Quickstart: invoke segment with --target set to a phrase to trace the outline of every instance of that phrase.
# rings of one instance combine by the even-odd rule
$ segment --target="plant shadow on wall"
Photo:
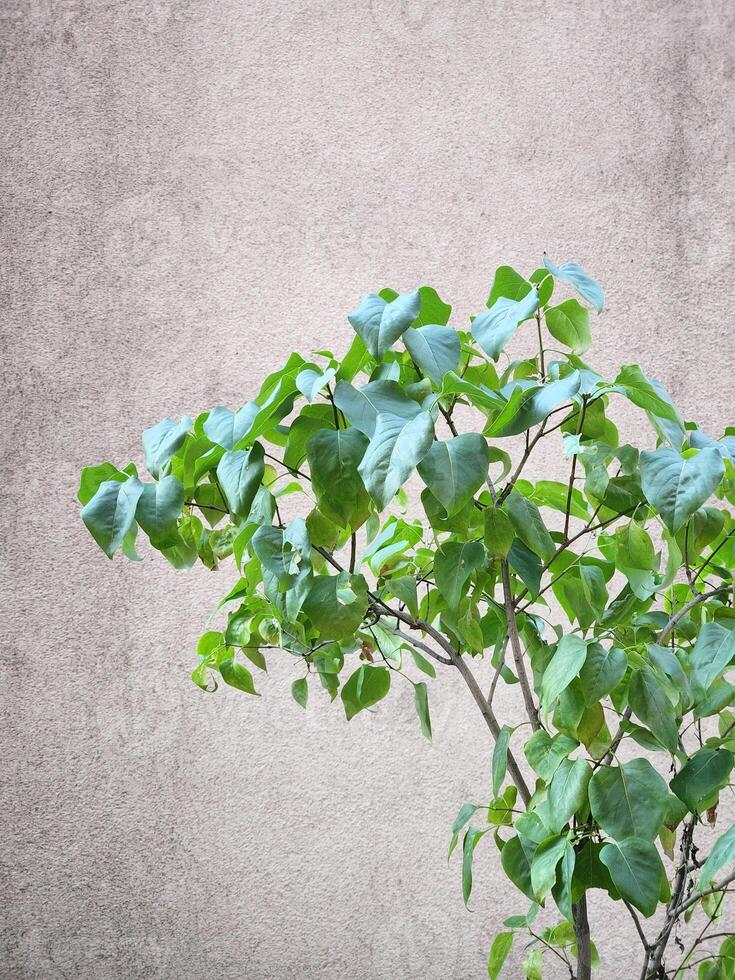
[[[526,944],[525,976],[536,979],[544,966],[586,980],[598,958],[587,915],[587,892],[597,888],[631,913],[631,940],[640,944],[640,978],[735,978],[735,937],[724,930],[722,913],[735,882],[735,826],[720,828],[706,856],[697,845],[698,832],[716,819],[719,795],[730,790],[735,748],[735,687],[726,678],[735,661],[735,520],[726,505],[735,503],[735,429],[716,440],[682,419],[663,387],[632,364],[607,381],[582,359],[591,344],[590,308],[603,311],[604,290],[575,263],[556,266],[549,259],[527,279],[506,265],[498,269],[486,307],[464,332],[448,325],[451,309],[430,286],[402,296],[390,289],[368,294],[348,318],[356,334],[343,359],[320,350],[309,363],[296,353],[264,382],[256,398],[235,412],[219,406],[195,419],[165,420],[143,433],[145,463],[153,482],[141,481],[133,465],[85,467],[79,492],[84,522],[103,551],[135,558],[138,528],[176,569],[233,558],[241,577],[220,603],[224,629],[202,635],[192,679],[205,692],[219,683],[257,695],[252,667],[265,671],[269,651],[287,651],[294,659],[293,698],[305,708],[311,693],[341,700],[347,719],[376,705],[394,689],[413,698],[422,733],[430,739],[429,683],[444,671],[460,673],[494,741],[491,801],[461,805],[448,851],[461,850],[463,901],[471,899],[473,851],[489,839],[526,912],[508,918],[489,949],[488,976],[499,977],[513,942]],[[653,428],[650,452],[620,443],[613,417],[621,398],[631,402]],[[542,440],[567,457],[568,481],[526,480],[527,461]],[[511,726],[497,717],[493,698],[500,682],[520,688],[526,719]],[[406,482],[415,469],[425,487],[419,495],[424,520],[409,520]],[[530,356],[511,362],[503,350],[517,330],[529,339]],[[286,497],[303,502],[304,517],[282,520]],[[684,922],[696,916],[694,938],[683,942]],[[513,460],[504,447],[514,435],[521,447]],[[541,906],[554,921],[542,928],[535,920]]]

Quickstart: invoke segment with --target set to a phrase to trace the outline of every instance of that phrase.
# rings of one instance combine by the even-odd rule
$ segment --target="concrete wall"
[[[506,261],[531,270],[545,248],[556,261],[576,259],[608,286],[608,311],[595,325],[601,369],[636,358],[667,385],[684,411],[718,431],[732,419],[733,159],[733,7],[724,0],[585,3],[475,0],[263,3],[240,0],[6,0],[0,7],[2,58],[3,335],[2,598],[3,619],[2,976],[17,978],[461,978],[482,976],[494,922],[526,905],[500,877],[492,846],[478,854],[473,915],[462,909],[458,865],[445,866],[448,829],[460,802],[488,794],[490,747],[466,694],[451,677],[432,687],[435,743],[421,739],[409,698],[398,696],[347,726],[338,706],[312,705],[305,715],[289,698],[290,663],[277,657],[258,701],[230,692],[206,698],[188,680],[195,639],[233,572],[176,574],[160,560],[106,563],[78,520],[77,469],[103,458],[140,460],[139,432],[164,416],[241,402],[291,348],[345,347],[351,335],[344,316],[366,289],[430,282],[455,303],[459,324],[484,301],[495,266]],[[627,921],[594,907],[591,918],[610,978],[632,977],[638,957]]]

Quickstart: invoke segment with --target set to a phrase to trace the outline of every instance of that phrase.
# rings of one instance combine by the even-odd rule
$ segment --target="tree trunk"
[[[591,980],[591,952],[590,931],[587,912],[586,894],[583,894],[579,902],[573,906],[573,923],[577,946],[577,958],[578,964],[576,980]]]

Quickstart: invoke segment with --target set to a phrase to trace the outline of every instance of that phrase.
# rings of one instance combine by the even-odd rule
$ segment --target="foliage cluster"
[[[205,692],[223,683],[255,696],[254,668],[264,671],[269,650],[285,651],[294,658],[293,698],[304,707],[315,690],[341,702],[348,720],[389,696],[397,673],[409,681],[421,730],[430,739],[429,683],[443,670],[460,672],[494,740],[490,800],[463,804],[452,828],[450,855],[461,843],[463,900],[471,899],[473,853],[485,836],[496,844],[504,873],[531,906],[508,920],[489,951],[488,975],[498,977],[516,935],[530,937],[526,977],[540,977],[544,959],[561,960],[572,977],[587,978],[598,953],[590,937],[586,895],[596,888],[627,907],[641,947],[641,978],[735,978],[735,938],[718,926],[734,876],[735,826],[721,829],[708,855],[699,852],[695,836],[705,820],[714,825],[721,795],[730,792],[735,753],[735,611],[732,606],[735,548],[735,428],[715,439],[681,416],[663,386],[632,363],[607,380],[583,360],[591,343],[591,311],[603,311],[604,290],[574,262],[558,266],[547,260],[527,278],[508,266],[498,268],[485,307],[464,331],[449,325],[451,307],[428,285],[403,295],[389,289],[367,295],[348,318],[356,335],[342,359],[323,349],[307,360],[296,353],[265,380],[255,398],[233,412],[222,405],[195,418],[165,419],[142,435],[148,481],[131,464],[121,469],[107,462],[83,470],[79,492],[83,521],[104,553],[135,557],[139,529],[176,569],[233,559],[240,577],[221,603],[224,625],[201,636],[192,679]],[[649,449],[621,443],[613,412],[625,399],[650,426]],[[528,480],[528,460],[542,441],[547,455],[556,449],[569,468],[566,481]],[[499,683],[517,686],[523,717],[498,720],[494,698]],[[672,939],[695,911],[703,920],[700,937],[671,962]],[[529,356],[511,359],[504,349],[516,333],[530,341]],[[543,930],[533,924],[540,905],[558,909],[559,921]],[[303,515],[284,522],[280,511],[289,495],[300,495]]]

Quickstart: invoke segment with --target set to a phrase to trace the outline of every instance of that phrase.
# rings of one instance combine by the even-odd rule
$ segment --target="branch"
[[[592,523],[599,510],[598,508],[584,527],[571,537],[564,540],[551,557],[541,568],[541,576],[545,573],[561,554],[565,551],[575,542],[587,534],[603,529],[621,518],[633,512],[638,506],[634,505],[614,516],[596,524]],[[528,589],[523,589],[516,598],[516,604],[522,600],[528,593]],[[523,611],[533,604],[535,599],[528,602],[518,611]],[[538,592],[539,596],[549,589],[552,583],[550,583]]]
[[[537,731],[541,727],[531,688],[526,672],[517,624],[516,613],[510,580],[508,561],[504,559],[501,562],[503,589],[508,632],[515,665],[522,691],[525,706],[533,731]]]
[[[500,732],[500,726],[494,713],[484,696],[474,675],[471,671],[465,660],[460,654],[453,652],[452,657],[453,661],[466,683],[494,739],[497,740]],[[509,749],[507,760],[508,770],[514,782],[525,805],[529,803],[531,794],[515,759],[511,751]]]
[[[671,933],[680,914],[676,909],[680,904],[686,883],[688,867],[693,844],[693,839],[696,816],[692,815],[690,819],[685,822],[680,847],[680,862],[670,900],[667,906],[666,919],[661,931],[654,944],[648,952],[646,967],[642,975],[643,980],[649,977],[653,980],[660,975],[663,958]]]
[[[397,628],[384,625],[382,628],[386,631],[399,637],[412,646],[420,650],[436,661],[443,664],[452,666],[454,661],[441,655],[420,640],[408,635]]]
[[[658,635],[656,642],[661,646],[679,621],[693,608],[723,591],[728,591],[728,587],[721,587],[708,593],[700,594],[686,604],[672,616]],[[602,764],[609,764],[624,736],[624,723],[630,720],[633,712],[629,704],[623,713],[620,724],[607,752],[602,761],[597,763],[593,768],[597,768]]]
[[[704,570],[712,561],[714,557],[721,549],[735,532],[735,528],[734,528],[728,532],[728,533],[720,544],[712,551],[710,555],[699,569],[693,580],[695,583]]]
[[[723,592],[729,591],[729,586],[722,586],[709,592],[700,594],[685,604],[678,612],[671,616],[668,622],[659,635],[656,642],[661,645],[680,620],[692,609],[703,602]]]
[[[527,442],[523,455],[515,471],[510,478],[497,500],[496,506],[499,506],[511,492],[535,446],[543,436],[547,419],[544,419],[532,440]]]
[[[724,890],[727,886],[735,881],[735,870],[732,873],[717,883],[702,891],[696,893],[690,898],[683,902],[676,908],[675,914],[677,918],[689,908],[703,898]]]

